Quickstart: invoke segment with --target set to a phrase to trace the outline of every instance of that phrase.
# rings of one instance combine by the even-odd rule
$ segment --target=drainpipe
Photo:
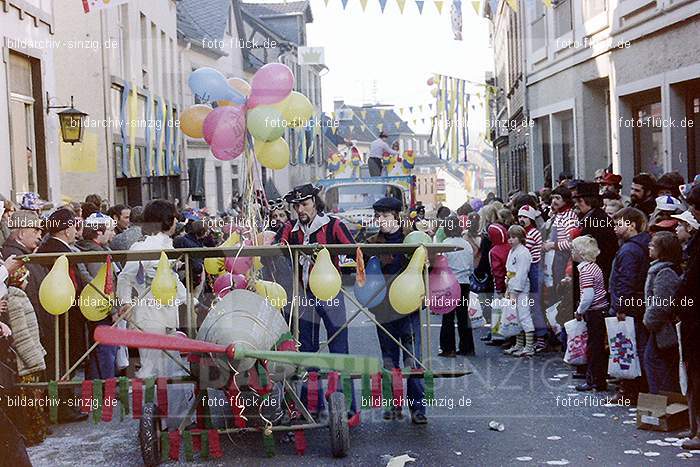
[[[105,26],[105,13],[102,9],[100,12],[100,33],[103,46],[101,49],[101,62],[103,86],[103,105],[105,118],[111,118],[111,102],[110,98],[111,90],[111,76],[109,72],[109,57],[106,52],[104,45],[107,41],[107,36]],[[116,176],[113,158],[113,146],[112,129],[110,125],[104,125],[105,139],[105,151],[107,158],[107,172],[108,176],[107,189],[107,197],[111,204],[116,203]]]

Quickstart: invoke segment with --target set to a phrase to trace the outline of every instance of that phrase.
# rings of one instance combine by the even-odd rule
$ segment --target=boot
[[[536,340],[534,345],[534,349],[535,353],[538,353],[543,352],[546,350],[547,346],[546,342],[545,337],[536,337]]]
[[[518,357],[523,357],[530,356],[534,355],[534,332],[525,332],[525,344],[523,348],[519,351],[513,353],[512,355]]]
[[[521,333],[517,335],[516,342],[513,346],[507,349],[503,350],[503,354],[513,355],[516,353],[514,352],[519,352],[524,348],[525,342],[525,333]]]

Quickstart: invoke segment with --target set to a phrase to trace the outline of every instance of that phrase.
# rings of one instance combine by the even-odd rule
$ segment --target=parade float
[[[428,266],[439,254],[459,248],[429,243],[430,239],[409,240],[402,245],[272,245],[272,233],[265,230],[260,208],[260,166],[276,170],[289,163],[289,150],[281,132],[269,122],[283,120],[299,126],[313,114],[313,108],[305,97],[293,91],[294,76],[286,66],[276,63],[263,66],[249,83],[237,78],[227,80],[218,71],[207,68],[195,70],[188,81],[200,103],[182,112],[182,128],[186,134],[206,140],[215,159],[230,160],[245,156],[248,181],[245,203],[247,222],[229,226],[228,237],[220,247],[164,250],[139,250],[27,255],[23,260],[51,267],[39,290],[43,309],[54,315],[55,348],[48,350],[67,358],[46,371],[51,380],[19,386],[47,388],[51,420],[56,422],[60,388],[81,388],[81,411],[91,413],[93,421],[111,421],[116,413],[139,419],[139,443],[145,465],[180,459],[182,452],[186,461],[222,456],[220,436],[232,433],[259,432],[266,455],[274,455],[275,433],[293,433],[295,451],[302,455],[306,449],[305,431],[318,428],[329,428],[331,455],[342,458],[350,451],[349,428],[360,422],[360,411],[382,406],[382,400],[402,398],[406,376],[425,378],[426,398],[433,400],[433,378],[463,376],[469,372],[434,369],[429,321],[431,311],[425,304],[454,290],[455,278],[429,278]],[[391,337],[367,307],[385,297],[398,314],[420,313],[422,360],[392,337],[399,347],[416,361],[416,368],[381,370],[377,352],[360,355],[298,352],[301,286],[295,279],[286,290],[280,283],[286,278],[264,273],[267,258],[283,258],[291,267],[291,277],[298,278],[303,264],[311,262],[309,288],[318,300],[327,300],[339,294],[357,307],[341,330],[362,314]],[[70,328],[74,323],[76,292],[69,277],[69,266],[82,263],[103,263],[99,275],[82,290],[80,312],[92,323],[108,318],[115,304],[112,264],[138,262],[141,277],[142,263],[157,264],[154,277],[143,281],[143,292],[133,301],[152,300],[157,304],[171,303],[176,294],[178,265],[183,272],[187,297],[181,305],[188,334],[178,333],[165,335],[143,332],[132,319],[133,304],[125,306],[114,325],[96,327],[93,345],[79,358],[71,360]],[[99,344],[158,350],[181,366],[184,376],[138,378],[125,376],[103,380],[81,380],[74,374]],[[189,265],[201,260],[216,296],[202,321],[195,308],[195,282]],[[407,267],[389,286],[383,279],[376,258],[385,253],[407,254],[411,259]],[[172,402],[168,403],[170,385],[192,385],[195,396],[186,416],[172,422]],[[358,260],[354,286],[344,286],[330,256],[370,256],[366,271]],[[372,402],[347,419],[354,379],[361,380],[362,398]],[[223,422],[213,418],[208,401],[223,398],[227,408]],[[329,411],[327,419],[318,417],[320,389],[325,380]],[[306,387],[306,398],[299,396],[302,384]],[[325,348],[338,332],[322,343]]]

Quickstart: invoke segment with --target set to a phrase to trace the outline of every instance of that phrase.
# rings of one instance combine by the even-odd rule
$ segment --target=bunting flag
[[[379,0],[380,8],[382,13],[384,12],[387,2],[387,0]]]
[[[138,124],[138,99],[136,86],[132,82],[131,87],[131,91],[129,95],[129,172],[131,177],[135,177],[139,175],[136,157],[136,128]]]
[[[127,120],[128,118],[128,108],[129,96],[131,92],[131,84],[129,81],[125,81],[123,90],[122,91],[120,113],[120,131],[122,150],[121,170],[124,177],[129,177],[129,152],[127,127],[129,123]]]
[[[304,455],[307,448],[307,444],[305,436],[304,430],[296,430],[294,433],[295,448],[298,455]]]
[[[367,9],[366,8],[368,0],[360,0],[361,5],[363,12]]]
[[[363,131],[363,133],[366,129],[366,125],[362,124],[361,127],[361,131]]]
[[[156,381],[157,391],[157,401],[159,409],[161,415],[167,417],[169,412],[168,407],[167,377],[158,377]]]
[[[434,0],[434,3],[437,10],[439,14],[443,14],[442,13],[444,2],[443,0]]]
[[[399,129],[401,125],[401,121],[397,121],[396,123],[395,121],[395,125],[396,129]]]
[[[307,404],[309,412],[314,413],[318,410],[319,384],[318,377],[318,372],[308,372],[307,397]]]
[[[116,394],[117,380],[114,376],[113,378],[106,379],[104,387],[104,397],[103,410],[101,420],[107,422],[111,421],[113,416],[113,408],[116,402]]]
[[[510,7],[513,12],[518,12],[518,0],[506,0],[507,5]]]
[[[132,411],[134,419],[140,419],[142,415],[143,397],[143,381],[139,379],[133,379],[132,382]]]
[[[378,130],[381,131],[382,131],[384,126],[383,123],[379,123],[377,126]]]
[[[325,6],[329,6],[328,5],[329,0],[324,0],[324,1]]]
[[[398,109],[400,114],[403,114],[404,113],[404,109],[403,107],[399,107],[399,109]]]
[[[348,3],[348,0],[341,0],[342,5],[344,10],[345,10]]]
[[[82,404],[81,402],[80,412],[86,414],[90,412],[91,408],[91,402],[93,394],[93,384],[92,380],[83,380],[81,387],[81,394]]]
[[[129,388],[129,379],[125,376],[121,376],[119,379],[119,392],[120,414],[120,418],[123,419],[123,417],[129,413],[129,402],[128,398]]]
[[[169,452],[169,460],[178,461],[179,459],[180,444],[181,436],[179,430],[168,432]]]
[[[348,127],[351,133],[354,129],[354,125],[349,125]]]
[[[353,386],[351,378],[347,374],[343,373],[341,376],[341,381],[343,393],[345,398],[346,406],[348,408],[350,408],[352,403],[353,397]]]
[[[334,126],[331,127],[331,132],[335,135],[337,133],[338,127]]]
[[[366,110],[362,110],[360,113],[363,120],[366,119],[367,113],[367,111]]]
[[[408,109],[409,109],[409,113],[413,113],[413,106],[409,106]]]
[[[424,0],[415,0],[415,2],[420,14],[422,15],[424,4]]]
[[[552,6],[552,0],[542,0],[545,6],[549,8],[553,7]]]
[[[362,389],[361,393],[362,397],[361,399],[362,403],[360,409],[367,409],[372,407],[372,395],[370,375],[365,372],[362,376]]]
[[[403,14],[406,0],[396,0],[398,6],[401,13],[402,14]]]
[[[423,108],[423,105],[422,104],[418,106],[419,112],[422,112]]]
[[[471,3],[477,15],[479,15],[481,10],[481,2],[478,0],[476,1],[472,1]]]
[[[145,152],[146,150],[145,159],[146,170],[145,175],[149,178],[152,174],[152,133],[150,124],[152,116],[152,111],[153,103],[150,91],[146,90],[145,115],[146,122],[145,133],[145,145],[146,143]]]
[[[377,372],[379,373],[372,374],[370,378],[371,390],[371,407],[381,407],[382,387],[382,372]]]
[[[193,443],[192,432],[186,429],[183,433],[183,441],[185,460],[189,462],[193,461],[193,450],[194,452]]]
[[[94,410],[92,411],[93,417],[93,422],[97,423],[101,420],[102,416],[103,404],[103,385],[104,381],[100,379],[94,379],[93,382],[93,398],[92,402]]]
[[[432,111],[433,107],[433,105],[434,104],[430,103],[428,105],[430,111]]]
[[[424,396],[428,401],[432,401],[434,398],[434,376],[432,372],[427,369],[424,374],[424,382],[425,392]]]

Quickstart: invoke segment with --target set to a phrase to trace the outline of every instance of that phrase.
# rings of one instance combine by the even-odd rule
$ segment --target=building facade
[[[647,171],[657,176],[675,169],[687,179],[699,172],[700,140],[700,50],[696,45],[700,36],[700,0],[602,0],[582,2],[560,0],[548,9],[541,2],[520,2],[525,15],[525,37],[527,88],[527,106],[534,123],[530,136],[533,157],[529,175],[535,187],[551,184],[561,172],[568,172],[576,178],[592,179],[596,170],[610,166],[614,172],[623,175],[623,184],[628,188],[635,173]]]
[[[43,199],[60,202],[62,191],[58,145],[60,138],[58,121],[55,111],[46,112],[49,102],[54,105],[70,103],[70,96],[58,93],[54,79],[55,51],[57,47],[56,26],[53,4],[50,0],[0,0],[0,50],[2,54],[0,71],[0,196],[19,201],[26,192],[37,192]]]

